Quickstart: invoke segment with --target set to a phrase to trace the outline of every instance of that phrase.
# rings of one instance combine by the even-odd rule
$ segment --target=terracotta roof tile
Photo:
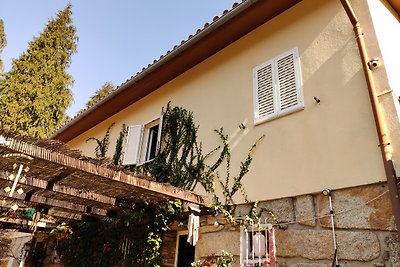
[[[182,66],[178,63],[187,61],[191,64],[198,64],[197,60],[204,60],[206,56],[210,56],[223,46],[228,45],[233,41],[243,36],[244,34],[289,8],[302,0],[260,1],[243,0],[240,2],[235,2],[230,10],[224,10],[221,16],[214,16],[212,23],[205,23],[203,28],[197,29],[195,35],[189,35],[187,39],[176,45],[170,50],[156,60],[144,67],[138,72],[116,88],[111,95],[101,100],[94,106],[86,110],[78,116],[76,116],[54,133],[50,138],[62,140],[66,142],[86,130],[98,123],[103,119],[114,114],[127,106],[129,101],[135,101],[158,88],[162,82],[166,82],[180,71],[190,67],[189,65]],[[147,74],[159,68],[167,72],[157,72],[161,79],[158,81],[153,81],[149,87],[144,86],[141,82],[142,79],[147,81]],[[216,32],[218,38],[214,38],[215,42],[208,54],[205,50],[196,50],[196,48],[210,45],[210,36],[215,36]],[[195,48],[195,58],[184,51],[189,48]],[[177,68],[177,72],[169,72],[164,66],[171,65]],[[140,88],[140,90],[128,91],[130,87]],[[121,105],[115,105],[115,101],[123,100]],[[105,108],[105,112],[100,111],[100,107]]]
[[[139,75],[147,69],[158,62],[160,60],[175,50],[179,47],[183,45],[189,40],[200,33],[205,29],[226,15],[240,4],[240,3],[236,2],[232,4],[232,6],[231,10],[225,10],[222,12],[222,16],[218,16],[218,15],[214,16],[212,23],[206,22],[204,25],[202,29],[197,29],[195,34],[193,35],[194,34],[189,35],[187,39],[183,40],[178,44],[174,45],[172,50],[173,51],[169,50],[164,54],[159,57],[160,58],[153,61],[153,62],[147,65],[147,67],[143,67],[141,71],[137,72],[136,75],[133,75],[124,82],[117,86],[115,90],[117,90],[125,84],[134,78]],[[87,109],[88,108],[84,109],[80,113],[75,115],[71,120],[74,119],[79,116],[87,110]],[[246,0],[242,0],[242,2],[248,1]]]
[[[173,50],[172,51],[168,50],[163,56],[162,54],[158,60],[155,60],[154,60],[152,64],[150,64],[146,67],[143,68],[142,71],[146,70],[149,67],[156,63],[166,55],[170,54],[172,52],[178,48],[180,46],[184,44],[189,40],[193,38],[193,37],[201,32],[212,24],[220,19],[225,16],[235,8],[239,6],[240,4],[245,2],[249,0],[242,0],[241,3],[237,2],[235,2],[232,4],[232,8],[229,10],[225,10],[222,12],[222,16],[217,16],[219,15],[214,16],[214,17],[211,23],[210,22],[206,22],[203,27],[202,29],[197,29],[195,34],[190,34],[187,38],[187,39],[181,41],[180,44],[177,44],[173,46]],[[123,85],[126,83],[122,83],[121,85],[117,87],[117,89]],[[134,76],[130,77],[133,78]],[[140,74],[140,73],[141,72],[137,73]],[[131,79],[127,80],[128,81]]]

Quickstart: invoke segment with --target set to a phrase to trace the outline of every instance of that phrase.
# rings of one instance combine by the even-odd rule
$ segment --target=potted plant
[[[73,232],[69,226],[64,223],[60,224],[49,233],[54,235],[56,239],[60,240],[64,239],[69,239]]]
[[[209,256],[202,262],[200,260],[191,264],[191,267],[232,267],[233,258],[232,254],[223,250],[221,252],[221,256],[217,256],[213,254]]]

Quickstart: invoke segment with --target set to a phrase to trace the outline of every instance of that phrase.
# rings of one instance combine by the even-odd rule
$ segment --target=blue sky
[[[74,24],[77,28],[77,33],[79,37],[78,48],[78,53],[73,56],[69,73],[73,76],[75,83],[72,89],[74,96],[74,102],[67,112],[71,117],[83,107],[91,95],[106,82],[110,81],[115,85],[119,85],[128,79],[161,55],[183,40],[187,39],[188,35],[193,34],[207,22],[211,22],[215,15],[221,16],[225,9],[230,9],[235,0],[140,0],[71,0]],[[48,20],[56,16],[57,11],[63,9],[69,1],[65,0],[0,0],[0,19],[4,20],[8,44],[1,55],[6,71],[11,68],[11,58],[16,58],[27,49],[28,42],[41,33]]]

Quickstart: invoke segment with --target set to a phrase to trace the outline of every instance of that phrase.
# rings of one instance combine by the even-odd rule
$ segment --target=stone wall
[[[8,263],[9,257],[12,253],[11,248],[11,243],[12,241],[10,237],[10,232],[12,232],[13,231],[2,230],[4,229],[0,230],[0,267],[6,267]]]
[[[335,223],[338,252],[337,253],[340,266],[377,266],[400,267],[400,243],[397,236],[388,193],[385,184],[376,184],[365,186],[337,190],[332,193],[333,208],[336,214]],[[298,267],[327,267],[332,266],[332,259],[334,254],[328,197],[320,194],[305,195],[292,198],[287,198],[258,203],[259,206],[269,211],[262,214],[262,222],[276,224],[276,246],[279,266]],[[200,236],[196,249],[196,259],[202,259],[212,254],[218,255],[223,250],[234,253],[236,262],[233,266],[239,266],[240,245],[240,229],[227,225],[222,218],[216,218],[211,216],[201,218]],[[250,205],[241,205],[236,210],[237,216],[243,216],[250,213]],[[215,225],[216,220],[219,224]]]
[[[163,266],[166,267],[175,267],[176,244],[177,240],[177,232],[173,231],[168,231],[164,234],[163,239],[162,255],[163,261]]]
[[[20,232],[15,229],[0,229],[0,267],[6,266],[10,267],[19,266],[20,264],[20,260],[22,259],[25,252],[25,244],[31,240],[33,235],[29,233]]]

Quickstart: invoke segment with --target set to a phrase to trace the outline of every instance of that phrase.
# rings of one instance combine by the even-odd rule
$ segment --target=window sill
[[[304,105],[294,107],[291,109],[273,115],[267,116],[263,118],[255,118],[254,121],[254,125],[256,126],[262,124],[266,122],[271,121],[284,117],[293,113],[301,111],[305,109]]]

